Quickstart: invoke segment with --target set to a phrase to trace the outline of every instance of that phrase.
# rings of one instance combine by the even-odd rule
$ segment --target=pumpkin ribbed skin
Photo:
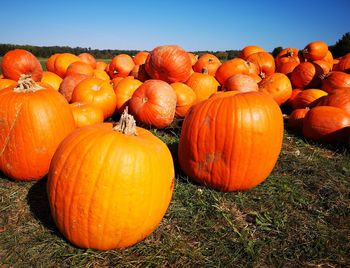
[[[271,172],[276,162],[281,149],[283,134],[283,120],[280,108],[272,98],[262,93],[256,92],[239,93],[232,91],[218,94],[213,97],[194,106],[185,117],[180,137],[178,155],[180,165],[184,172],[194,180],[210,187],[224,191],[247,190],[262,182]]]
[[[128,247],[144,239],[159,225],[169,205],[172,195],[174,184],[174,168],[171,154],[166,145],[147,130],[140,128],[136,128],[137,136],[123,134],[112,129],[112,124],[104,123],[77,129],[63,141],[54,155],[50,168],[47,190],[52,216],[59,230],[70,242],[79,247],[103,250]]]
[[[33,92],[14,92],[14,86],[4,89],[0,91],[0,168],[5,175],[16,180],[38,180],[45,176],[48,172],[51,159],[60,142],[75,128],[75,124],[72,113],[68,104],[64,97],[55,90],[41,83],[37,83],[44,88]]]
[[[275,73],[271,75],[266,77],[258,84],[259,86],[259,91],[269,95],[276,101],[279,106],[288,100],[292,94],[292,87],[291,83],[289,79],[285,74],[279,73]]]

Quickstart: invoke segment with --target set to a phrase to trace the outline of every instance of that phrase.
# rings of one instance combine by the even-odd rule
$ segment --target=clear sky
[[[216,51],[220,50],[241,49],[247,45],[258,45],[269,51],[278,46],[303,48],[307,43],[317,40],[322,40],[332,46],[343,34],[350,31],[350,0],[339,0],[327,1],[323,0],[265,1],[242,0],[238,1],[221,0],[209,1],[204,0],[150,1],[126,0],[122,1],[102,0],[40,1],[21,1],[0,0],[1,27],[0,34],[0,43],[24,44],[43,46],[55,46],[88,47],[102,49],[125,49],[150,50],[159,45],[172,44],[179,45],[188,51],[201,50]]]

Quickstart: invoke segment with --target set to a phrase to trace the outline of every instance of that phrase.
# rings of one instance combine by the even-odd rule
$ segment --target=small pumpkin
[[[129,101],[129,105],[130,113],[134,116],[137,121],[146,126],[152,126],[160,129],[169,126],[172,122],[174,118],[176,107],[176,94],[172,87],[167,83],[161,80],[151,79],[146,81],[140,86],[136,89]]]
[[[40,81],[42,77],[43,70],[41,65],[39,61],[33,54],[26,50],[22,49],[15,49],[9,51],[3,56],[1,66],[4,77],[5,78],[17,81],[19,80],[21,75],[30,75],[34,81]]]
[[[134,67],[135,64],[133,60],[130,55],[124,54],[119,54],[114,57],[109,65],[108,72],[111,78],[118,77],[127,77],[130,73]]]
[[[82,62],[86,63],[92,67],[94,70],[96,67],[96,60],[94,56],[89,53],[85,52],[78,55],[78,56]]]
[[[52,72],[46,71],[44,71],[42,77],[41,82],[49,85],[56,90],[59,90],[59,88],[63,80],[61,77],[56,74]]]
[[[55,60],[54,67],[54,72],[62,78],[63,78],[66,76],[66,72],[69,66],[70,65],[74,62],[81,61],[81,59],[77,56],[71,53],[60,53]]]
[[[236,74],[250,74],[252,68],[257,68],[254,64],[244,60],[240,58],[235,58],[225,62],[221,65],[220,65],[215,74],[215,77],[221,85],[224,85],[227,79],[233,75]],[[256,67],[251,67],[254,66]]]
[[[275,73],[271,75],[266,77],[258,84],[259,86],[259,91],[269,95],[276,101],[278,105],[280,105],[286,102],[290,97],[292,93],[292,87],[291,83],[289,79],[285,74],[279,73]]]
[[[322,80],[322,84],[321,89],[329,93],[331,93],[335,90],[339,88],[350,88],[350,74],[345,73],[340,71],[333,71],[324,76]]]
[[[201,55],[193,66],[193,69],[195,72],[202,73],[203,69],[204,69],[208,70],[208,74],[215,76],[215,74],[220,65],[222,64],[220,60],[214,55],[210,53],[206,53]]]
[[[115,126],[111,123],[98,124],[77,129],[62,142],[56,152],[51,163],[47,186],[47,193],[52,217],[57,227],[67,240],[78,247],[105,250],[129,247],[143,240],[155,230],[160,223],[170,203],[174,187],[174,179],[175,175],[173,161],[170,151],[162,141],[147,130],[135,126],[135,122],[128,117],[124,117]]]
[[[259,90],[258,83],[250,75],[244,74],[235,74],[233,75],[227,79],[223,87],[223,91],[238,91],[242,92],[257,91]]]
[[[73,62],[73,63],[69,65],[66,71],[66,76],[73,74],[82,74],[87,76],[92,77],[94,73],[94,69],[87,63],[80,61],[76,61],[78,62]]]
[[[204,73],[200,73],[194,72],[189,78],[186,83],[186,85],[190,87],[194,92],[196,95],[196,101],[199,102],[203,100],[208,99],[209,97],[217,92],[220,85],[216,79],[212,76],[207,73],[204,69]]]
[[[293,86],[297,88],[316,88],[320,87],[321,83],[321,76],[323,73],[323,69],[318,65],[311,62],[303,62],[294,68],[294,69],[291,74],[290,79]]]
[[[137,65],[141,65],[145,63],[147,58],[150,53],[147,51],[139,51],[133,58],[133,60],[136,66]]]
[[[142,82],[138,80],[131,76],[124,78],[114,87],[113,88],[116,95],[117,102],[116,107],[116,111],[120,113],[121,114],[125,109],[128,104],[128,102],[137,88],[142,85]]]
[[[88,78],[88,76],[80,74],[73,74],[68,76],[67,76],[63,79],[61,83],[58,91],[65,97],[68,102],[71,102],[73,92],[75,87],[82,81],[87,78]]]
[[[266,52],[258,52],[248,56],[246,60],[249,62],[253,63],[258,69],[258,74],[263,78],[273,74],[275,71],[275,61],[273,57],[270,53]]]
[[[305,46],[305,47],[302,51],[303,54],[305,58],[309,61],[320,60],[324,58],[327,54],[328,50],[328,46],[325,42],[321,41],[313,41]]]
[[[264,50],[262,47],[255,45],[248,45],[250,46],[245,46],[242,50],[240,54],[240,58],[245,59],[243,60],[247,60],[248,56],[249,56],[255,53],[261,52],[265,52],[265,48]]]
[[[171,86],[174,90],[176,94],[177,102],[176,100],[176,105],[175,116],[178,118],[184,118],[187,113],[189,110],[196,102],[197,97],[195,93],[192,88],[191,88],[184,83],[179,82],[175,82],[175,83],[170,84]]]
[[[82,127],[92,125],[97,123],[101,123],[104,121],[104,117],[103,112],[101,109],[94,105],[90,103],[87,103],[75,102],[70,104],[70,105],[73,115],[76,127]]]
[[[56,53],[52,55],[47,59],[46,64],[46,70],[50,72],[55,73],[55,62],[56,58],[60,55],[60,53]]]

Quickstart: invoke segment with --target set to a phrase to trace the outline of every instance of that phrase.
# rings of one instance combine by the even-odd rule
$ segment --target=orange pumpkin
[[[265,52],[265,49],[262,48],[258,46],[254,45],[248,45],[250,46],[245,46],[242,50],[240,54],[240,58],[244,59],[245,61],[250,55],[260,52]]]
[[[71,102],[71,100],[74,89],[76,86],[78,84],[85,79],[89,77],[88,76],[80,74],[75,74],[67,76],[62,80],[62,81],[59,88],[59,92],[65,97],[68,102]]]
[[[104,115],[105,119],[109,117],[114,113],[116,106],[117,101],[115,93],[112,87],[108,81],[103,80],[96,78],[92,78],[88,77],[77,84],[74,89],[72,95],[71,102],[84,102],[93,104],[102,110]]]
[[[227,79],[223,87],[223,91],[238,91],[242,92],[257,91],[259,90],[258,83],[250,75],[242,74],[235,74],[233,75]]]
[[[335,90],[339,88],[350,88],[350,74],[338,71],[333,71],[326,75],[322,80],[322,85],[321,89],[329,93],[331,93]]]
[[[133,58],[133,62],[134,60],[135,65],[141,65],[145,63],[147,58],[150,53],[146,51],[142,51],[138,52]]]
[[[28,51],[21,49],[16,49],[9,51],[3,56],[1,66],[4,77],[5,78],[17,81],[23,73],[25,75],[30,75],[34,81],[40,81],[42,76],[42,71],[43,73],[42,67],[39,61],[33,54]]]
[[[61,233],[65,236],[68,241],[81,248],[89,248],[104,250],[129,247],[139,242],[152,233],[160,223],[170,203],[174,187],[174,178],[175,174],[172,156],[166,145],[158,138],[148,131],[132,124],[130,120],[123,120],[114,127],[111,123],[98,124],[77,129],[61,143],[53,158],[50,168],[47,185],[47,192],[53,220]]]
[[[192,70],[192,66],[190,57],[186,51],[180,47],[175,45],[166,45],[162,46],[158,46],[151,51],[149,56],[145,64],[145,68],[147,72],[152,79],[162,80],[168,83],[179,82],[185,82],[190,77]]]
[[[251,65],[255,66],[254,64],[246,61],[240,58],[234,58],[223,63],[217,70],[215,74],[215,77],[220,84],[223,85],[225,84],[226,80],[230,77],[235,74],[250,74],[251,72]]]
[[[95,69],[102,70],[104,70],[105,72],[107,65],[108,64],[102,61],[98,61],[97,60]]]
[[[185,84],[180,82],[176,82],[171,84],[171,86],[174,90],[176,94],[177,99],[176,104],[175,116],[178,118],[184,118],[188,111],[196,102],[197,97],[195,93],[192,88],[191,88]]]
[[[4,78],[0,78],[0,90],[1,90],[8,87],[17,85],[17,82],[14,80]]]
[[[312,105],[313,102],[322,97],[327,95],[327,92],[324,91],[319,89],[306,89],[301,92],[296,96],[295,97],[292,103],[293,110],[294,109],[298,109],[305,108],[311,105]]]
[[[117,102],[116,107],[116,111],[120,113],[121,114],[124,110],[136,89],[143,84],[142,83],[142,82],[138,80],[131,76],[124,78],[114,87],[114,91],[116,95]]]
[[[0,159],[0,170],[7,176],[16,180],[38,180],[45,176],[48,172],[50,161],[59,144],[75,127],[73,116],[68,104],[61,94],[49,86],[39,82],[35,83],[30,77],[23,75],[19,80],[17,85],[9,87],[0,91],[0,146],[1,150]]]
[[[278,68],[283,64],[291,62],[299,64],[300,63],[299,54],[299,50],[296,48],[286,48],[284,49],[278,53],[275,59],[276,67]]]
[[[183,123],[179,142],[178,157],[181,168],[192,179],[209,187],[224,191],[247,190],[257,185],[267,178],[276,163],[282,146],[283,130],[283,120],[280,108],[272,98],[260,92],[254,92],[236,93],[232,91],[218,94],[211,98],[195,105],[186,116]]]
[[[53,89],[58,90],[59,90],[60,84],[62,83],[63,79],[61,77],[54,73],[49,71],[44,71],[42,77],[41,82],[50,85]]]
[[[253,63],[258,69],[258,74],[263,78],[273,74],[275,71],[275,61],[273,57],[270,53],[266,52],[259,52],[252,54],[247,57],[247,61]]]
[[[78,55],[78,56],[82,62],[83,62],[89,65],[94,69],[96,68],[96,60],[90,53],[84,52],[86,53],[82,53]]]
[[[203,69],[204,69],[208,70],[208,74],[215,76],[215,74],[220,65],[222,64],[220,60],[214,55],[210,53],[206,53],[201,55],[193,66],[193,69],[195,72],[202,73]]]
[[[137,79],[143,82],[151,78],[149,76],[147,73],[145,68],[145,64],[141,64],[143,65],[135,65],[130,74],[130,75],[135,77]]]
[[[209,98],[209,97],[217,92],[220,85],[216,79],[212,76],[206,73],[206,72],[202,73],[198,73],[194,72],[189,78],[186,83],[194,92],[196,95],[196,102],[200,102],[201,101]]]
[[[94,69],[93,72],[93,73],[92,77],[100,79],[107,81],[110,81],[110,78],[108,74],[103,70],[98,69]]]
[[[292,87],[291,83],[289,79],[285,74],[279,73],[275,73],[269,76],[268,76],[262,80],[259,84],[259,91],[269,95],[276,101],[278,105],[280,105],[287,101],[290,97],[292,93]]]
[[[316,105],[319,106],[331,106],[340,108],[347,112],[350,116],[350,88],[348,89],[336,90],[331,94],[327,95],[318,101]]]
[[[136,90],[129,101],[129,105],[130,113],[134,116],[137,121],[146,126],[152,126],[158,128],[164,128],[170,125],[174,118],[176,106],[176,94],[172,87],[167,83],[161,80],[150,79],[146,81],[140,86]]]
[[[189,55],[191,60],[191,64],[192,66],[196,63],[198,59],[198,55],[193,54],[195,53],[188,52],[188,56]]]
[[[101,109],[94,105],[90,103],[87,103],[75,102],[70,104],[70,105],[73,115],[75,122],[76,127],[82,127],[92,125],[97,123],[101,123],[104,121],[104,117],[103,112]]]
[[[341,58],[337,64],[337,69],[338,71],[342,71],[347,73],[350,74],[350,53],[347,53],[346,55]]]
[[[306,115],[309,110],[309,108],[302,108],[300,109],[296,109],[292,111],[288,118],[288,127],[298,132],[301,132],[303,127],[303,121]]]
[[[62,78],[63,78],[66,76],[66,72],[69,66],[70,65],[74,62],[81,61],[79,57],[71,53],[61,53],[63,54],[59,54],[55,60],[54,67],[55,71],[54,72]]]
[[[337,107],[327,106],[316,106],[309,111],[306,115],[304,119],[303,128],[303,134],[306,138],[311,139],[316,141],[327,142],[346,142],[348,138],[347,130],[350,126],[350,115],[342,109]]]
[[[321,84],[321,80],[320,76],[324,73],[323,72],[322,68],[318,65],[310,62],[303,62],[296,66],[291,74],[290,79],[294,87],[303,89],[306,88],[316,88],[320,86]]]
[[[60,55],[60,53],[56,53],[52,55],[47,59],[46,64],[46,70],[50,72],[55,73],[55,62],[56,58]]]
[[[320,60],[324,58],[327,54],[328,50],[328,46],[325,42],[321,41],[314,41],[305,46],[305,47],[302,52],[305,58],[309,61]]]
[[[290,78],[293,71],[299,64],[298,62],[294,61],[290,61],[288,62],[284,62],[279,65],[276,71],[280,73],[282,73],[288,76],[288,78]]]
[[[119,54],[114,57],[109,65],[108,70],[108,72],[111,78],[118,77],[127,77],[130,73],[134,67],[135,64],[133,60],[130,55],[124,54]]]
[[[81,74],[92,77],[94,73],[94,69],[87,63],[80,61],[76,61],[78,62],[74,62],[68,66],[65,76],[67,76],[73,74]]]

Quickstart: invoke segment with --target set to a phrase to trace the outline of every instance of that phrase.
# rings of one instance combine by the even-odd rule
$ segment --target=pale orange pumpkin
[[[82,127],[92,125],[98,123],[102,123],[104,120],[104,115],[102,110],[96,106],[90,103],[75,102],[70,104],[70,105],[73,115],[75,122],[76,127]]]
[[[171,84],[171,86],[174,90],[176,94],[177,99],[176,103],[176,107],[175,116],[178,118],[184,118],[187,113],[189,110],[196,102],[197,97],[195,93],[192,88],[191,88],[184,83],[178,82],[176,82]]]
[[[54,73],[49,71],[44,71],[41,80],[41,82],[45,83],[49,85],[56,90],[59,90],[61,84],[63,80],[61,77]]]
[[[128,104],[128,102],[131,98],[133,94],[136,90],[138,87],[142,85],[142,82],[138,80],[131,76],[124,78],[114,87],[113,88],[116,95],[117,102],[116,107],[116,111],[120,113],[121,114],[125,109]]]

